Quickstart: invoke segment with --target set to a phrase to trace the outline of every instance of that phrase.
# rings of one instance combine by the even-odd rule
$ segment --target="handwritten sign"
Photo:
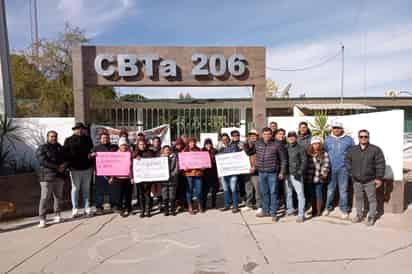
[[[181,170],[198,169],[210,168],[211,166],[211,161],[209,153],[205,151],[195,151],[193,152],[183,152],[179,153],[178,157],[179,163],[179,169]]]
[[[169,174],[168,157],[156,157],[154,158],[147,158],[135,159],[133,162],[134,183],[148,182],[167,181],[169,178]]]
[[[251,169],[250,160],[248,156],[243,151],[241,152],[218,154],[216,156],[216,161],[218,173],[219,178],[220,177],[234,175],[245,174],[249,174]]]
[[[130,176],[131,166],[131,156],[130,152],[96,152],[96,176]]]

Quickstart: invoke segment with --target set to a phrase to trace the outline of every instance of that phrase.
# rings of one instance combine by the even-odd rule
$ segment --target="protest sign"
[[[237,152],[233,153],[229,153],[221,154],[216,155],[216,161],[219,178],[220,177],[232,175],[249,174],[251,169],[249,157],[243,152]]]
[[[96,176],[129,176],[131,169],[131,156],[130,152],[96,152]]]
[[[183,152],[179,153],[179,170],[197,169],[210,168],[211,166],[211,161],[210,157],[209,152],[203,151],[195,151],[191,152]]]
[[[150,182],[167,181],[169,178],[169,174],[168,157],[156,157],[154,158],[146,158],[134,159],[133,164],[134,182],[137,183],[146,182]]]

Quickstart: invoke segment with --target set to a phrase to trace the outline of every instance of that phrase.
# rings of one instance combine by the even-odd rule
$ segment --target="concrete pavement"
[[[352,224],[334,217],[322,217],[299,224],[295,222],[295,217],[282,218],[279,223],[272,223],[270,218],[257,219],[252,211],[235,214],[213,210],[193,216],[184,213],[174,217],[155,216],[151,218],[140,219],[137,215],[124,218],[114,214],[70,220],[58,225],[51,225],[44,229],[37,228],[37,219],[26,219],[13,222],[0,224],[3,230],[0,234],[0,273],[41,273],[45,274],[94,273],[168,273],[177,274],[190,273],[207,274],[230,273],[303,273],[307,274],[336,273],[412,273],[412,208],[404,214],[398,215],[387,214],[373,227],[367,227],[363,224]]]

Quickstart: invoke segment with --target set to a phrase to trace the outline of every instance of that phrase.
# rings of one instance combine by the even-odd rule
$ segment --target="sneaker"
[[[258,208],[256,211],[256,214],[259,214],[263,212],[263,209],[262,208]]]
[[[279,216],[272,216],[272,222],[276,222],[275,223],[279,222],[279,218],[280,220]]]
[[[376,220],[376,219],[372,217],[368,217],[366,224],[366,226],[373,226],[375,224]]]
[[[80,215],[77,208],[73,208],[72,211],[72,218],[75,218],[80,216]]]
[[[304,221],[304,217],[298,217],[296,221],[298,223],[303,223]]]
[[[39,225],[38,223],[38,228],[45,228],[46,226],[46,221],[44,220],[40,220]]]
[[[223,207],[225,208],[221,208],[220,211],[225,212],[223,211],[227,211],[231,208],[227,207]]]
[[[130,214],[128,210],[126,210],[121,214],[122,218],[123,216],[124,218],[129,216]]]
[[[322,216],[329,216],[331,212],[331,211],[327,209],[323,212]]]
[[[270,217],[270,215],[262,211],[262,212],[257,213],[256,216],[256,217],[260,218],[265,217]]]
[[[91,208],[86,208],[85,211],[87,217],[92,217],[93,215],[93,210],[92,212]]]
[[[349,214],[347,213],[342,213],[341,215],[341,219],[344,220],[348,220],[349,218]]]
[[[241,211],[237,208],[233,208],[232,210],[232,214],[233,212],[234,214],[239,212]]]
[[[248,211],[252,210],[252,208],[248,206],[246,206],[240,209],[243,211]]]
[[[362,222],[362,217],[358,215],[357,215],[351,220],[353,224],[354,223],[358,223]]]
[[[62,221],[62,219],[60,215],[56,215],[54,218],[53,223],[58,224],[56,223],[61,223]]]

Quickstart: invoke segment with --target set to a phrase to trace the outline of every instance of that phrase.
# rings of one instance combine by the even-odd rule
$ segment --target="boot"
[[[163,208],[164,216],[169,216],[169,200],[165,199],[164,201]]]
[[[151,217],[152,215],[151,216],[152,206],[153,202],[151,197],[147,198],[146,199],[148,200],[146,204],[146,217]]]
[[[316,206],[317,212],[317,216],[321,216],[322,214],[323,201],[321,199],[317,199],[319,200],[316,200]]]
[[[202,201],[199,201],[198,204],[198,211],[201,213],[205,213],[205,210],[203,206]]]
[[[188,210],[189,214],[194,215],[193,208],[192,207],[192,203],[188,203]]]
[[[176,216],[176,204],[175,200],[172,200],[171,202],[170,213],[172,216]]]

